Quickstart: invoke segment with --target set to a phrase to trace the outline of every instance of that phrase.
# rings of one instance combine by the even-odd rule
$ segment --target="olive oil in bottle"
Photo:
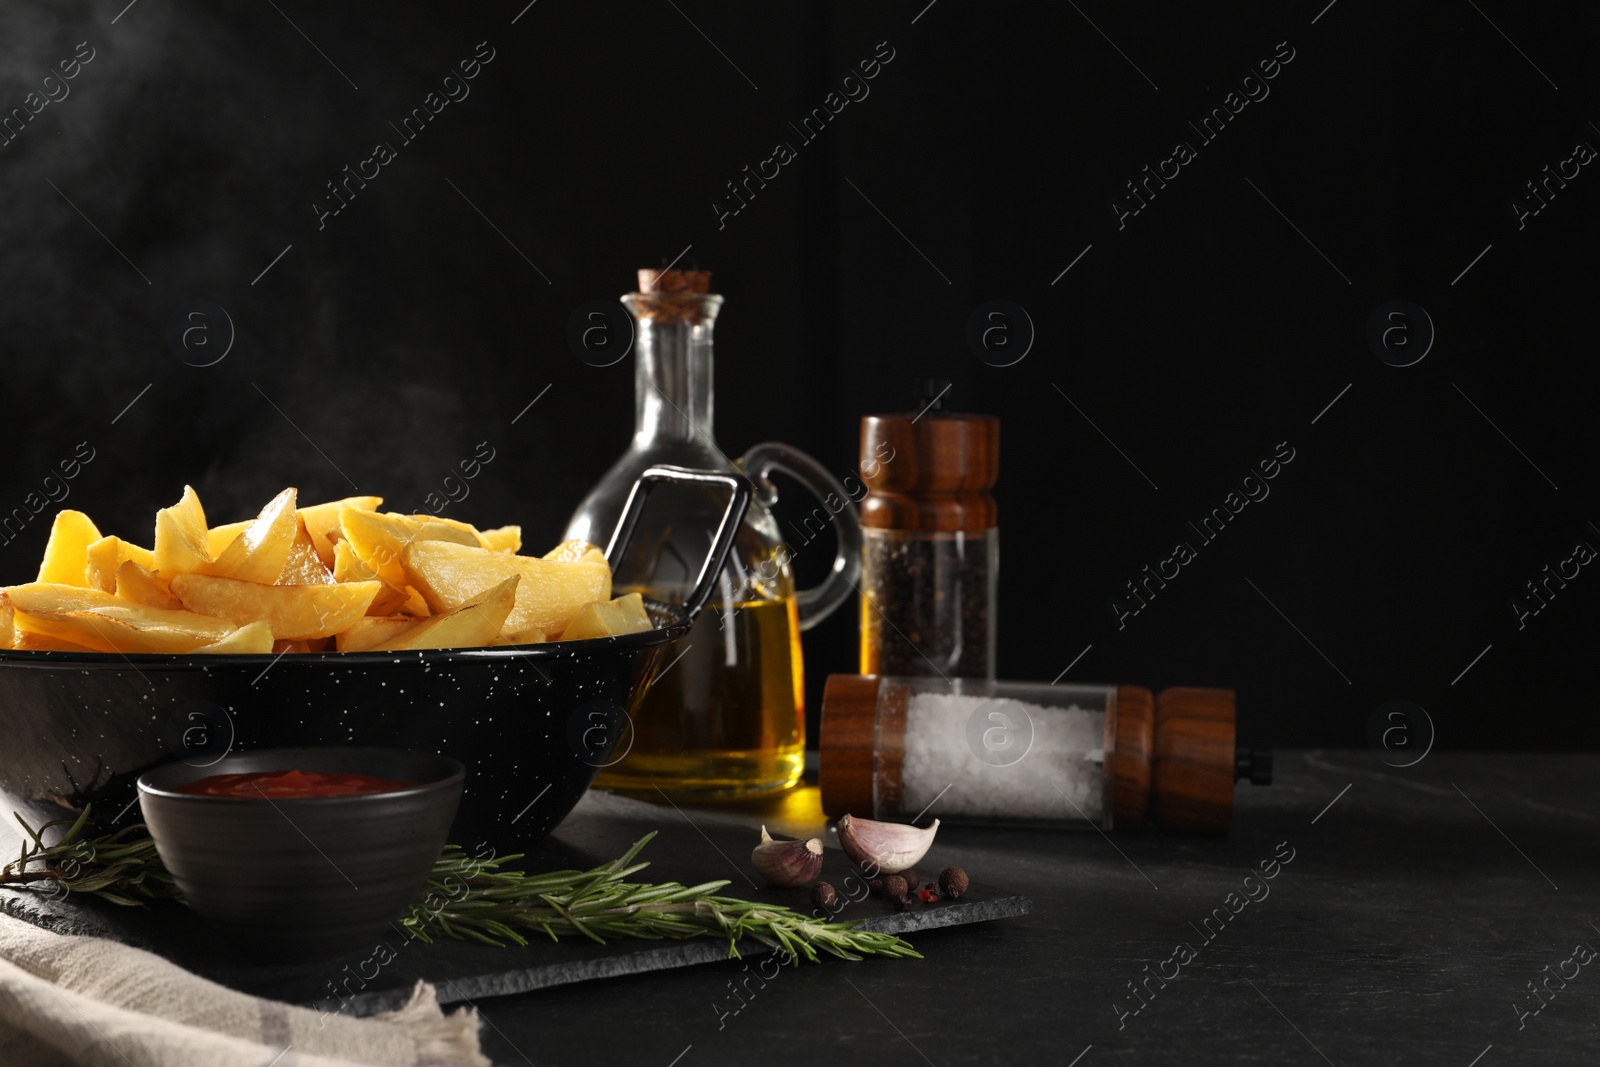
[[[595,784],[606,788],[663,791],[702,796],[737,795],[786,787],[799,780],[804,764],[803,678],[797,610],[792,596],[707,607],[685,638],[670,652],[632,721],[631,747],[619,762],[603,770]],[[626,730],[619,740],[619,749],[630,745]]]
[[[738,473],[757,488],[713,595],[687,635],[661,652],[655,675],[595,783],[604,787],[686,798],[751,795],[781,790],[799,781],[804,761],[804,699],[800,631],[827,616],[852,595],[860,566],[860,528],[849,493],[817,461],[784,444],[758,443],[736,462],[726,456],[713,439],[712,333],[723,297],[709,292],[709,271],[641,270],[640,291],[621,298],[634,320],[635,432],[630,447],[587,496],[569,523],[565,537],[605,543],[636,480],[649,467],[662,464]],[[653,495],[636,524],[625,559],[615,561],[614,596],[635,590],[666,604],[684,603],[725,505],[720,494],[668,487]],[[778,496],[768,477],[775,470],[792,477],[823,501],[844,501],[826,508],[838,540],[836,563],[821,586],[796,591],[787,546],[768,507]]]

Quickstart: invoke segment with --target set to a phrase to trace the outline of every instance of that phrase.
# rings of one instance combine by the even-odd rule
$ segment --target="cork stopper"
[[[624,298],[624,302],[639,319],[662,324],[684,324],[695,325],[713,318],[723,298],[709,292],[711,271],[659,270],[646,268],[637,270],[639,291]]]
[[[637,271],[639,292],[645,294],[666,294],[670,293],[709,294],[711,271],[660,270],[645,268]]]

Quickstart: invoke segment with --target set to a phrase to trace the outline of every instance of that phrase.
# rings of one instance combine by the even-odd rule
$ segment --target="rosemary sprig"
[[[675,882],[655,884],[629,882],[627,878],[650,865],[634,860],[655,835],[654,831],[635,843],[623,857],[588,871],[566,870],[534,875],[502,868],[522,855],[480,859],[467,856],[458,846],[447,846],[435,866],[424,897],[399,924],[420,939],[431,942],[436,934],[499,946],[528,943],[524,933],[542,933],[554,939],[575,933],[604,944],[605,938],[680,939],[707,936],[727,939],[730,956],[739,956],[738,943],[746,938],[798,960],[819,961],[818,950],[852,961],[867,955],[922,958],[909,943],[896,936],[862,929],[859,921],[831,923],[791,909],[717,894],[729,881],[718,880],[687,887]]]
[[[604,944],[606,938],[685,939],[706,936],[727,940],[730,956],[738,957],[740,941],[752,941],[785,955],[789,962],[819,961],[818,950],[851,961],[868,955],[921,958],[909,943],[896,936],[862,929],[859,921],[827,922],[788,908],[719,895],[727,879],[687,887],[675,882],[652,884],[626,880],[650,865],[635,859],[656,834],[652,832],[634,844],[622,858],[586,871],[566,870],[535,874],[504,868],[523,855],[475,858],[456,845],[447,845],[434,865],[424,895],[397,924],[427,943],[442,936],[500,947],[529,944],[525,934],[544,934],[554,940],[576,934]],[[124,906],[144,906],[148,900],[183,900],[142,823],[99,838],[84,838],[91,813],[88,808],[75,820],[58,820],[34,828],[15,815],[28,836],[19,859],[0,869],[0,886],[81,892]],[[54,845],[45,845],[44,831],[70,823],[70,827]]]
[[[20,857],[0,870],[0,885],[29,886],[49,882],[48,889],[87,893],[122,906],[142,906],[146,900],[178,898],[179,894],[170,874],[161,864],[154,845],[143,824],[133,824],[109,835],[87,840],[83,835],[91,813],[88,806],[75,820],[55,820],[34,829],[19,815],[13,814],[31,841],[24,841]],[[71,825],[55,845],[45,845],[42,835],[54,826]]]

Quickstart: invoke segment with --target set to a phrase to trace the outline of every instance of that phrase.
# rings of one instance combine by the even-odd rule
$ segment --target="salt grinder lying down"
[[[1235,702],[1233,690],[1175,687],[1156,694],[1141,686],[1051,684],[957,679],[832,675],[823,700],[820,748],[821,799],[825,812],[908,822],[927,810],[942,820],[1098,827],[1103,830],[1134,830],[1150,820],[1169,830],[1225,835],[1231,828],[1235,780],[1271,784],[1272,752],[1235,748]]]

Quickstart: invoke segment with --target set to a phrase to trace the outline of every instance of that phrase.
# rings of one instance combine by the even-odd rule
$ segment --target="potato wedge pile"
[[[157,513],[151,549],[102,533],[82,511],[64,510],[56,515],[36,581],[0,589],[0,649],[120,653],[210,653],[361,652],[524,644],[593,638],[647,630],[653,627],[638,593],[611,599],[612,573],[601,549],[584,541],[565,542],[542,557],[522,555],[519,526],[485,530],[442,516],[378,512],[382,498],[362,495],[300,508],[293,487],[274,496],[254,519],[210,527],[198,495],[187,485],[179,502]]]

